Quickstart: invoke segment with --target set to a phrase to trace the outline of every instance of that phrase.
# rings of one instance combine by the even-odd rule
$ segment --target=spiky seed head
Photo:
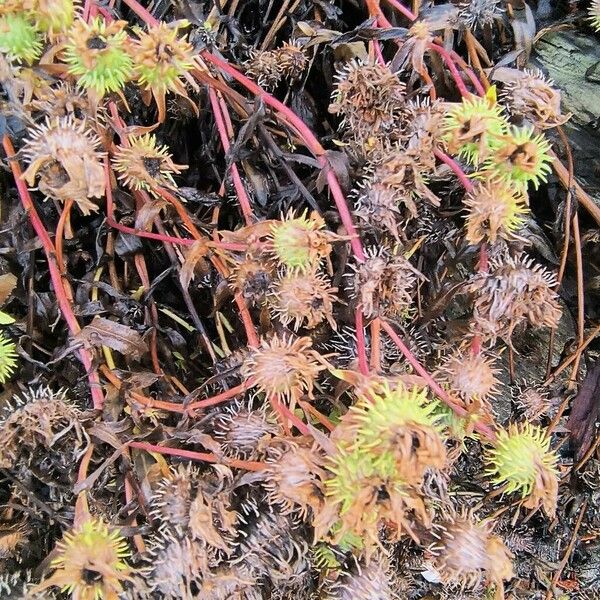
[[[499,239],[511,240],[523,224],[525,215],[529,212],[523,190],[516,188],[505,181],[489,181],[476,183],[472,192],[468,193],[464,200],[466,211],[466,239],[471,244],[478,244],[484,241],[494,244]]]
[[[494,367],[495,359],[488,357],[482,353],[464,352],[457,352],[448,356],[443,362],[439,370],[441,379],[450,389],[454,393],[467,403],[476,400],[486,401],[498,392],[499,381],[497,375],[500,371]]]
[[[344,66],[337,74],[329,111],[342,117],[340,129],[356,140],[366,142],[369,138],[383,135],[391,129],[399,116],[406,100],[405,86],[387,65],[353,60]]]
[[[459,5],[459,19],[469,28],[475,30],[480,29],[486,26],[490,26],[496,21],[501,20],[504,11],[499,0],[469,0]]]
[[[16,13],[8,13],[0,16],[0,51],[6,55],[9,60],[19,63],[31,64],[39,57],[42,51],[43,47],[42,35],[24,11]]]
[[[16,345],[2,333],[0,333],[0,384],[4,384],[12,374],[16,368],[18,363],[18,357],[16,351]]]
[[[549,154],[550,144],[542,134],[536,134],[532,128],[527,127],[521,128],[513,127],[510,133],[502,136],[494,152],[488,157],[483,166],[483,172],[489,177],[502,179],[510,185],[524,190],[530,182],[537,189],[540,183],[546,182],[551,169],[552,159]]]
[[[449,519],[435,527],[434,532],[438,540],[430,546],[429,551],[433,556],[432,565],[439,574],[443,583],[463,588],[474,588],[486,580],[500,586],[513,577],[512,555],[499,537],[491,534],[491,523],[478,521],[472,514],[464,512],[458,515],[451,515]]]
[[[193,54],[193,47],[185,38],[179,36],[179,29],[187,25],[187,22],[174,26],[162,22],[149,29],[147,33],[139,32],[139,39],[134,44],[134,76],[142,88],[152,93],[159,109],[160,120],[164,120],[166,111],[165,96],[168,91],[187,97],[186,87],[180,79],[194,67]]]
[[[252,50],[249,56],[249,60],[244,63],[245,70],[247,75],[258,83],[262,87],[268,90],[274,89],[282,78],[283,74],[280,68],[279,57],[276,51],[268,51]]]
[[[370,452],[376,455],[388,453],[396,457],[398,471],[406,483],[417,485],[421,483],[424,472],[429,468],[442,468],[445,463],[446,454],[444,444],[440,434],[439,418],[436,412],[436,403],[428,400],[427,391],[416,387],[408,389],[402,384],[391,385],[384,381],[376,386],[376,392],[361,395],[355,404],[344,417],[338,431],[333,435],[344,440],[348,447]]]
[[[490,272],[476,275],[469,285],[469,291],[475,295],[473,329],[476,333],[494,339],[499,335],[511,335],[515,327],[524,322],[528,322],[535,327],[556,327],[560,321],[562,310],[558,300],[558,296],[554,289],[557,284],[555,275],[523,254],[513,257],[501,257],[490,260]]]
[[[404,257],[398,254],[393,255],[385,250],[368,248],[366,252],[366,261],[352,266],[353,272],[347,274],[349,281],[348,285],[350,294],[362,307],[365,316],[370,318],[378,316],[399,318],[406,317],[411,308],[417,282],[422,276]]]
[[[82,425],[83,419],[81,411],[68,400],[65,390],[54,391],[46,387],[30,390],[21,397],[16,396],[13,401],[14,408],[7,409],[0,420],[0,465],[6,468],[13,468],[18,462],[30,467],[32,460],[39,460],[56,455],[61,462],[59,466],[64,468],[79,456],[85,449],[89,440]]]
[[[128,579],[130,570],[125,560],[130,554],[127,542],[116,529],[112,529],[101,520],[89,518],[63,535],[63,539],[56,545],[56,556],[50,564],[55,570],[51,577],[40,585],[38,589],[46,589],[50,587],[58,587],[80,600],[116,599],[122,590],[122,582]]]
[[[69,30],[65,44],[64,59],[68,66],[68,72],[77,78],[77,85],[85,89],[93,91],[98,97],[102,97],[107,93],[120,91],[131,77],[133,63],[129,51],[129,43],[127,34],[125,30],[126,21],[114,21],[107,23],[102,17],[97,17],[88,24],[82,19],[76,20]]]
[[[552,403],[550,399],[548,390],[538,387],[530,387],[522,385],[514,389],[513,397],[517,406],[521,412],[524,419],[531,423],[535,423],[539,421],[541,417],[547,415],[551,408]]]
[[[75,16],[76,1],[70,0],[24,0],[23,5],[24,9],[29,12],[38,30],[43,32],[50,36],[68,32],[73,23]]]
[[[118,146],[112,160],[113,167],[117,171],[119,180],[132,190],[143,190],[156,195],[156,186],[163,186],[169,188],[177,187],[172,174],[179,174],[182,170],[187,169],[187,165],[178,165],[173,162],[167,146],[158,144],[156,138],[153,134],[148,133],[138,136],[129,136],[129,146]]]
[[[75,89],[71,83],[67,82],[62,82],[51,88],[46,88],[42,94],[37,95],[36,99],[32,101],[31,105],[36,109],[46,114],[50,119],[66,117],[72,117],[73,121],[82,121],[94,119],[97,114],[97,109],[86,95]]]
[[[271,250],[277,262],[288,269],[294,271],[306,272],[317,268],[322,261],[329,257],[332,249],[331,242],[333,236],[325,230],[325,223],[322,217],[315,212],[308,216],[306,212],[300,216],[295,218],[291,212],[284,220],[274,223],[271,228],[270,238]]]
[[[101,141],[87,126],[85,121],[78,120],[72,116],[48,119],[45,122],[32,129],[23,149],[23,154],[29,165],[22,175],[30,187],[38,177],[38,189],[48,197],[64,202],[70,199],[75,201],[84,215],[97,211],[98,207],[90,198],[101,198],[105,191],[105,183],[104,172],[101,161],[104,155],[99,149]]]
[[[255,305],[260,306],[264,304],[271,289],[274,275],[274,267],[271,263],[271,261],[247,256],[239,262],[236,262],[231,271],[229,278],[230,285],[235,292],[240,292],[246,300]]]
[[[308,336],[299,338],[274,336],[269,340],[262,339],[260,347],[253,349],[245,359],[241,369],[242,376],[255,379],[257,387],[268,395],[291,401],[300,397],[304,394],[311,398],[315,382],[320,372],[326,368],[319,360],[319,355],[312,348],[312,340]]]
[[[445,133],[444,139],[451,154],[460,156],[473,165],[478,165],[494,152],[499,143],[500,138],[506,134],[507,128],[507,123],[500,106],[494,101],[487,97],[471,96],[463,99],[461,103],[450,110],[444,119],[443,128]]]
[[[291,82],[300,78],[303,74],[308,64],[308,59],[302,46],[296,41],[286,42],[276,51],[279,67],[284,77],[288,78]]]
[[[263,409],[250,409],[239,404],[235,404],[216,415],[213,422],[213,430],[215,439],[219,442],[221,450],[225,456],[247,460],[256,460],[265,452],[272,437],[279,433],[279,429],[270,415]]]
[[[488,466],[486,472],[494,484],[504,486],[505,493],[518,493],[524,498],[524,507],[536,509],[541,506],[550,517],[554,516],[556,508],[558,485],[557,455],[550,449],[550,436],[540,427],[525,422],[517,424],[511,423],[507,430],[500,430],[496,442],[486,451],[485,458]]]
[[[192,488],[197,484],[200,474],[196,468],[191,466],[187,467],[179,465],[169,476],[162,479],[151,499],[150,508],[152,517],[157,520],[161,529],[171,528],[177,531],[185,531],[189,524],[189,516],[192,499]]]
[[[326,581],[321,597],[324,600],[393,600],[398,598],[397,589],[397,582],[387,556],[382,552],[378,552],[367,561],[351,559],[351,564],[340,572],[336,578],[330,582]]]
[[[510,72],[512,76],[505,84],[501,95],[502,101],[507,105],[509,112],[513,115],[524,119],[539,130],[551,128],[565,123],[571,116],[561,114],[561,95],[560,90],[556,89],[552,80],[545,77],[541,71],[535,69],[522,71],[514,70]]]
[[[332,288],[328,280],[324,275],[310,272],[303,273],[289,273],[281,277],[276,284],[271,299],[271,309],[284,326],[292,323],[295,331],[304,324],[309,330],[326,320],[332,328],[336,330],[336,323],[333,317],[333,303],[337,300],[336,296],[337,288]]]
[[[327,538],[336,544],[349,534],[361,539],[368,553],[379,544],[379,532],[384,522],[388,522],[396,528],[395,539],[406,533],[416,538],[412,528],[413,518],[428,525],[429,517],[422,499],[416,490],[410,487],[403,479],[398,469],[396,457],[390,451],[376,454],[356,448],[351,450],[345,449],[343,444],[339,444],[327,467],[331,475],[325,482],[325,491],[326,497],[324,509],[316,516],[314,525],[316,539]]]
[[[324,492],[323,481],[325,479],[324,458],[312,439],[298,438],[291,440],[280,438],[271,443],[267,451],[266,468],[264,472],[265,486],[269,503],[280,507],[282,514],[297,513],[303,520],[310,514],[314,515],[318,514],[322,508]]]
[[[600,32],[600,0],[593,0],[588,10],[589,18],[591,25],[595,31]]]

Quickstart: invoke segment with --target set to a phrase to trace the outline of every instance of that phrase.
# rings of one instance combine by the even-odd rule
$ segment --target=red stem
[[[440,160],[450,167],[455,174],[456,175],[467,192],[472,192],[474,188],[473,189],[473,185],[466,174],[462,169],[458,163],[453,159],[442,151],[438,149],[434,149],[434,155]]]
[[[194,402],[187,406],[188,411],[215,405],[230,399],[239,394],[243,393],[255,384],[255,380],[251,378],[240,384],[226,391],[212,397]]]
[[[415,21],[417,19],[417,15],[408,8],[404,6],[397,0],[385,0],[389,5],[393,7],[411,21]]]
[[[248,196],[241,179],[237,165],[232,162],[231,169],[232,179],[243,216],[247,225],[253,224],[253,213]],[[216,91],[209,87],[209,96],[215,120],[223,148],[225,155],[229,151],[230,147],[229,137],[220,104],[218,100]]]
[[[409,349],[402,341],[390,324],[383,320],[381,320],[381,327],[391,338],[418,375],[422,377],[433,392],[445,403],[460,416],[466,417],[470,414],[462,407],[458,405],[453,401],[445,390],[437,383],[419,362]],[[478,422],[473,425],[482,435],[493,441],[496,436],[495,432],[488,426],[482,423]]]
[[[441,57],[450,71],[461,96],[466,97],[470,95],[469,91],[467,89],[455,63],[451,55],[441,46],[432,42],[428,46],[438,53]]]
[[[222,459],[211,453],[204,453],[152,444],[147,442],[138,442],[134,441],[127,443],[127,447],[140,449],[149,452],[153,452],[165,455],[175,456],[201,462],[224,464],[231,467],[254,471],[262,471],[265,467],[264,463],[253,461],[247,461],[236,459]]]
[[[22,172],[18,162],[15,158],[15,151],[9,136],[3,135],[3,144],[15,181],[21,202],[30,220],[36,234],[42,245],[45,254],[54,291],[60,311],[69,329],[71,335],[75,335],[82,330],[74,314],[66,294],[59,269],[56,260],[56,249],[36,210],[28,190],[22,178]],[[93,365],[92,356],[88,349],[82,347],[77,351],[87,374],[94,408],[100,410],[105,402],[100,381],[98,374]]]

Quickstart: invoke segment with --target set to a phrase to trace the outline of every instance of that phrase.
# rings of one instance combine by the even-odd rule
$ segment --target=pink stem
[[[306,425],[291,411],[283,404],[276,399],[275,397],[271,396],[269,400],[275,411],[279,413],[282,419],[287,419],[304,435],[311,435],[310,431]]]
[[[230,399],[239,394],[243,393],[255,384],[255,380],[251,378],[240,384],[226,391],[212,397],[194,402],[187,406],[187,410],[193,410],[218,404]]]
[[[377,60],[381,66],[385,65],[385,60],[382,53],[381,46],[378,40],[373,40],[373,48],[374,48],[377,59]]]
[[[463,186],[467,192],[472,192],[474,188],[471,182],[468,177],[457,162],[445,153],[438,149],[434,149],[434,155],[448,166],[449,166],[458,178]]]
[[[445,403],[460,416],[465,417],[470,415],[465,409],[454,402],[447,393],[431,376],[402,341],[390,324],[382,319],[381,326],[391,338],[407,360],[415,370],[425,381],[432,391]],[[476,429],[491,440],[494,440],[496,436],[493,430],[485,424],[479,422],[474,424]]]
[[[365,376],[369,374],[369,371],[367,359],[363,317],[362,306],[358,305],[355,311],[355,320],[357,344],[358,363],[361,374]]]
[[[15,181],[21,202],[41,243],[45,253],[52,284],[60,310],[71,334],[75,335],[80,332],[81,328],[74,314],[66,294],[60,271],[56,262],[56,249],[37,212],[27,188],[22,178],[22,171],[15,157],[15,152],[11,141],[6,134],[3,138],[3,144]],[[80,348],[78,354],[87,374],[94,408],[99,410],[103,407],[104,399],[100,379],[93,365],[92,356],[86,348]]]
[[[415,21],[417,19],[417,15],[408,8],[404,6],[397,0],[385,0],[389,5],[393,7],[411,21]]]
[[[442,58],[451,73],[457,87],[462,97],[468,97],[470,94],[466,87],[455,63],[451,55],[441,46],[432,42],[428,46],[438,53]]]
[[[211,453],[204,453],[152,444],[147,442],[138,442],[134,441],[127,443],[127,447],[158,453],[164,455],[169,455],[201,462],[224,464],[228,466],[254,471],[262,471],[266,467],[263,463],[252,461],[247,461],[236,459],[222,459]]]
[[[234,162],[231,166],[231,172],[234,185],[242,213],[247,226],[253,224],[253,213],[248,196],[242,182],[237,165]],[[217,93],[213,88],[209,88],[209,96],[215,120],[223,148],[225,155],[229,151],[230,147],[229,137],[227,131],[222,111],[217,98]]]
[[[326,170],[330,190],[346,231],[351,238],[350,243],[356,259],[360,262],[364,262],[365,257],[361,241],[355,227],[346,201],[332,166],[327,157],[327,153],[305,122],[288,107],[241,73],[227,61],[203,49],[200,53],[202,58],[233,78],[246,88],[250,92],[260,98],[277,112],[281,120],[294,128],[306,147],[314,154],[322,169]],[[149,25],[155,25],[159,22],[144,8],[135,0],[124,0],[125,4]]]

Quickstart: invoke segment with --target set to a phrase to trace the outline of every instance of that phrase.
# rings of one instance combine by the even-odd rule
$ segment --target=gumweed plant
[[[536,546],[514,543],[522,528],[530,535],[548,519],[557,520],[542,533],[567,550],[576,530],[592,536],[593,523],[586,514],[576,524],[565,510],[559,476],[570,468],[566,418],[579,399],[558,406],[594,344],[583,309],[593,306],[593,286],[584,286],[592,235],[574,210],[593,209],[575,174],[560,164],[570,149],[550,131],[566,123],[559,89],[541,73],[491,64],[519,43],[513,7],[503,0],[439,5],[419,16],[398,0],[354,4],[266,6],[258,20],[253,7],[228,2],[220,12],[198,6],[143,6],[134,0],[113,4],[59,0],[6,0],[0,7],[0,77],[4,163],[15,179],[3,178],[0,278],[0,302],[12,316],[0,338],[0,587],[33,599],[212,600],[485,598],[539,594],[577,577],[578,553],[566,554],[565,570],[536,579],[547,562]]]

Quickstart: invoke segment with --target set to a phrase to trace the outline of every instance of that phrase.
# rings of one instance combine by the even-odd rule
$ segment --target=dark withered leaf
[[[140,237],[133,235],[119,232],[115,240],[115,251],[119,257],[123,258],[142,251],[143,249],[143,243]]]
[[[316,182],[316,185],[319,192],[323,190],[326,186],[329,169],[333,169],[334,172],[341,186],[344,191],[348,190],[350,185],[349,164],[348,156],[342,152],[329,150],[325,153],[328,160],[328,166],[324,167],[320,172]]]
[[[74,340],[83,342],[85,345],[95,347],[104,345],[124,355],[130,356],[134,358],[140,358],[148,352],[148,347],[139,333],[129,327],[102,317],[96,317],[91,323],[83,328],[79,333],[74,336]]]
[[[600,361],[598,361],[588,372],[580,387],[579,392],[572,402],[570,414],[567,425],[570,432],[570,440],[576,462],[580,461],[585,455],[594,441],[596,433],[596,424],[600,416]]]

